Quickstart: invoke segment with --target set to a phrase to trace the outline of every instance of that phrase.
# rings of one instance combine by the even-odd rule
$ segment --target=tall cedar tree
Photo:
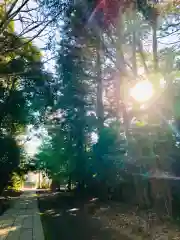
[[[60,87],[61,95],[59,99],[56,107],[61,110],[62,114],[61,118],[62,127],[67,130],[67,137],[69,141],[67,148],[74,162],[75,167],[73,171],[73,176],[79,183],[82,187],[84,184],[86,168],[86,158],[85,147],[86,143],[87,123],[87,111],[89,107],[89,104],[87,100],[88,84],[88,79],[87,79],[84,71],[85,65],[84,44],[85,42],[85,31],[81,16],[81,9],[71,9],[69,8],[67,12],[67,16],[63,30],[63,34],[57,61],[57,76]],[[68,16],[75,16],[73,19]]]

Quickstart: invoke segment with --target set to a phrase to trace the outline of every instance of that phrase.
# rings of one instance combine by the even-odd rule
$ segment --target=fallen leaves
[[[136,209],[123,210],[122,204],[113,204],[110,206],[101,207],[98,209],[96,209],[94,216],[100,220],[104,228],[110,228],[120,232],[120,234],[126,235],[129,239],[142,240],[146,239],[147,240],[180,240],[180,229],[178,229],[176,225],[169,221],[165,219],[160,221],[155,213],[151,212],[140,211],[136,211]]]

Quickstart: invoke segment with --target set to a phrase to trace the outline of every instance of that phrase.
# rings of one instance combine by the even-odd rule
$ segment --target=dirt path
[[[81,204],[71,197],[57,194],[56,195],[48,194],[42,194],[41,192],[39,200],[39,206],[41,214],[43,226],[45,234],[45,239],[48,240],[73,240],[71,239],[78,240],[114,240],[118,239],[125,240],[130,240],[130,239],[115,229],[113,229],[108,226],[101,223],[101,219],[93,214],[88,212],[89,210]]]

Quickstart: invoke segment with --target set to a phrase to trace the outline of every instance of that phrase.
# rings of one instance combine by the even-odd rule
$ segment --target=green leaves
[[[92,163],[93,173],[92,177],[96,176],[96,178],[100,181],[104,181],[108,182],[112,184],[112,181],[114,184],[117,180],[118,173],[123,165],[123,156],[126,151],[126,148],[124,153],[123,154],[121,148],[124,148],[124,144],[122,144],[123,142],[116,128],[111,127],[107,127],[101,130],[98,142],[93,147],[93,159]]]
[[[13,9],[13,5],[6,7],[4,1],[0,6],[0,82],[0,141],[2,148],[0,152],[0,167],[5,174],[2,173],[3,184],[7,184],[9,177],[13,170],[17,168],[20,162],[21,155],[20,152],[20,146],[17,145],[15,139],[19,135],[24,133],[28,124],[31,123],[42,124],[43,115],[48,105],[52,105],[52,100],[50,103],[50,88],[47,82],[50,82],[51,76],[44,71],[43,67],[41,51],[28,39],[21,36],[14,32],[14,22],[9,20],[6,9],[10,9],[14,11],[14,17],[18,14],[17,1],[14,1],[15,4]],[[5,1],[7,5],[10,2]]]

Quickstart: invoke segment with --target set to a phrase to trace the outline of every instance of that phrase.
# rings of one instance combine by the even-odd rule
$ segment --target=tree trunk
[[[146,58],[144,52],[143,45],[140,38],[138,40],[138,50],[141,57],[142,62],[144,69],[147,75],[149,72],[149,71],[148,67],[146,63]]]
[[[157,38],[157,19],[156,16],[152,24],[152,28],[153,40],[153,65],[155,73],[157,71],[158,71],[159,66],[158,65],[158,52],[157,47],[158,49]]]
[[[38,182],[37,186],[40,190],[41,186],[41,171],[39,169],[38,174]]]
[[[84,185],[86,173],[86,158],[84,152],[85,154],[84,144],[85,140],[84,139],[83,130],[84,132],[83,124],[82,122],[78,123],[80,124],[79,129],[77,129],[77,144],[78,150],[77,154],[76,171],[76,177],[78,184],[78,189],[83,192],[84,188]],[[82,114],[79,115],[82,116]]]
[[[137,75],[137,66],[136,51],[137,42],[136,31],[135,27],[136,19],[136,12],[132,7],[132,14],[131,12],[132,18],[131,22],[133,31],[132,32],[132,66],[134,78],[136,79]]]
[[[103,97],[103,83],[102,79],[101,64],[101,49],[100,38],[99,41],[99,45],[96,50],[97,52],[97,60],[96,64],[97,72],[97,110],[98,126],[98,132],[100,132],[103,127],[104,123],[104,114]]]
[[[53,192],[59,191],[60,187],[59,182],[57,180],[53,179],[52,178],[51,189]]]
[[[137,68],[136,53],[136,33],[137,32],[133,31],[132,36],[132,42],[133,40],[132,45],[133,55],[132,60],[133,72],[135,79],[137,76]]]
[[[67,186],[69,192],[70,190],[71,192],[72,182],[71,174],[69,175],[68,184],[68,188]]]
[[[120,119],[123,113],[121,107],[121,102],[120,100],[124,101],[124,91],[123,87],[124,83],[125,67],[125,63],[123,49],[122,43],[123,41],[123,24],[122,11],[120,8],[119,13],[119,14],[116,32],[117,36],[116,45],[116,67],[118,71],[118,74],[116,79],[115,80],[115,86],[114,84],[115,92],[116,105],[117,113],[117,120],[121,120]]]

